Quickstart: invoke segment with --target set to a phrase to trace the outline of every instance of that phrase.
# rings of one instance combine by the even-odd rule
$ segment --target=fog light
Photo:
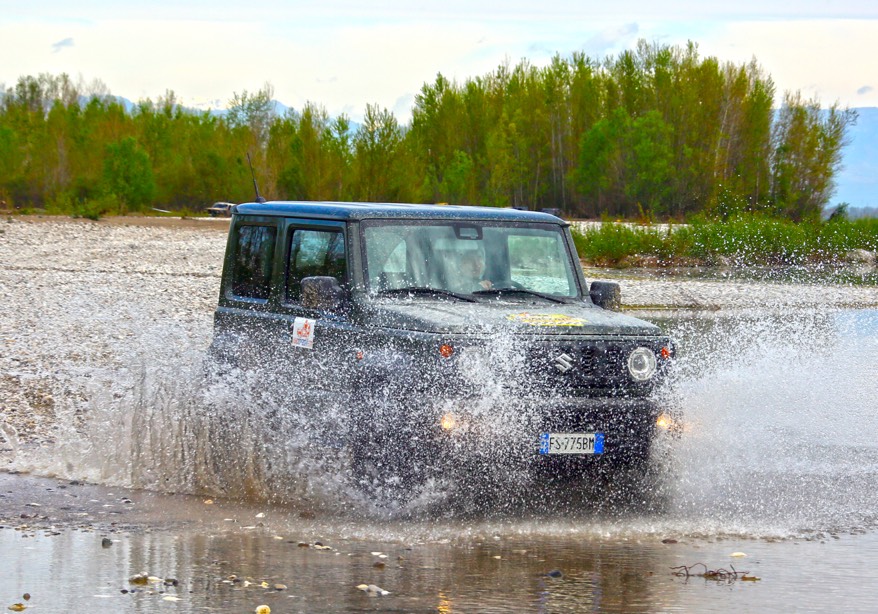
[[[656,421],[656,425],[661,428],[665,430],[670,430],[674,428],[675,421],[668,414],[664,414],[664,413],[659,415]]]
[[[680,437],[684,429],[684,425],[682,415],[676,412],[671,412],[669,413],[663,412],[656,418],[656,427],[669,433],[675,437]]]
[[[448,431],[454,430],[458,425],[458,421],[455,415],[451,413],[447,413],[442,416],[440,421],[440,425],[443,430]]]

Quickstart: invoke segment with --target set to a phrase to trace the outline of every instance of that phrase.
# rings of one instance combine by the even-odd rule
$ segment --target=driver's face
[[[471,254],[468,254],[462,259],[461,268],[463,274],[471,278],[481,278],[485,265],[483,256],[479,253],[475,253]]]

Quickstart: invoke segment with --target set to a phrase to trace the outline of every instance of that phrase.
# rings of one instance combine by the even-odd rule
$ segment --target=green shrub
[[[71,216],[75,218],[83,218],[97,221],[102,217],[112,213],[118,210],[120,206],[119,201],[113,194],[106,194],[96,198],[88,199],[76,204],[71,211]]]
[[[601,226],[574,233],[574,238],[580,257],[591,263],[617,266],[626,264],[634,257],[652,257],[663,263],[695,260],[710,264],[724,257],[737,265],[786,265],[838,261],[845,252],[854,249],[865,249],[878,252],[878,219],[861,219],[853,221],[837,218],[829,222],[813,221],[797,223],[754,214],[734,216],[724,221],[709,220],[703,217],[694,217],[687,225],[673,226],[666,230],[655,227],[605,222]]]

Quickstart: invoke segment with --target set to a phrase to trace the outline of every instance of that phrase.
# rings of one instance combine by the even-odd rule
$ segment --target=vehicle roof
[[[271,201],[263,203],[246,203],[238,205],[234,210],[237,215],[277,216],[345,220],[378,219],[435,219],[524,222],[538,222],[568,225],[566,222],[552,215],[540,212],[519,210],[508,208],[452,205],[404,204],[390,203],[289,201]]]

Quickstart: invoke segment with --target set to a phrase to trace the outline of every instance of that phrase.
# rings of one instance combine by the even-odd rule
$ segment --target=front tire
[[[359,419],[353,420],[349,440],[351,481],[355,491],[380,508],[403,508],[421,494],[432,473],[434,458],[428,430],[420,427],[403,410],[380,407],[367,411],[361,411]]]

